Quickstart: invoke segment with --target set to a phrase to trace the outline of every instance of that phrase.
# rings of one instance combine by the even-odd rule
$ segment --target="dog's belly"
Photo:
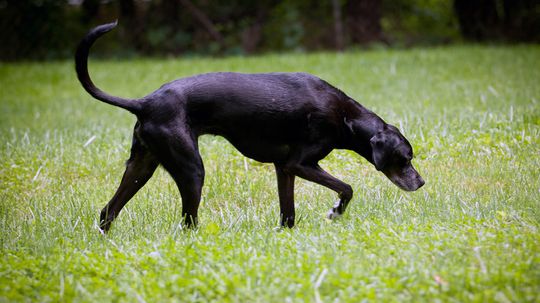
[[[309,121],[309,115],[299,115],[295,117],[292,115],[283,115],[274,119],[260,119],[262,114],[252,114],[254,115],[234,119],[217,121],[207,120],[196,128],[198,134],[211,134],[221,136],[228,140],[233,146],[245,156],[260,162],[273,163],[287,163],[292,154],[308,147],[312,149],[316,146],[326,151],[326,146],[334,146],[338,136],[335,126],[330,123],[317,122],[310,125]]]
[[[260,162],[273,163],[278,163],[286,161],[291,148],[289,144],[276,142],[267,141],[262,138],[237,139],[225,137],[237,150],[245,156]]]
[[[309,139],[310,133],[308,126],[307,117],[300,115],[296,116],[289,114],[283,114],[270,119],[264,117],[265,113],[259,113],[255,113],[222,118],[215,119],[212,115],[207,115],[206,120],[192,120],[196,126],[196,133],[201,134],[211,134],[221,136],[228,140],[233,146],[245,156],[260,162],[275,163],[285,162],[290,154],[290,150],[294,147]]]

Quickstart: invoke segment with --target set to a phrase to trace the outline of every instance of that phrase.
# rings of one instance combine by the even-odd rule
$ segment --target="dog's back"
[[[193,126],[204,128],[220,127],[226,129],[230,123],[238,124],[247,123],[251,120],[270,126],[268,123],[286,124],[287,120],[306,120],[309,114],[314,119],[316,114],[333,115],[336,108],[343,108],[336,103],[347,103],[347,96],[337,89],[321,79],[307,73],[274,73],[246,74],[225,72],[227,73],[210,73],[179,79],[166,84],[156,91],[144,98],[143,103],[146,111],[154,112],[161,111],[166,106],[168,111],[185,110]]]

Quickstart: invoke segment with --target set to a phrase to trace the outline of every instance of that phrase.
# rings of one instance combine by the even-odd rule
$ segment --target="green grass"
[[[413,194],[400,191],[358,155],[347,151],[334,151],[321,165],[354,187],[356,193],[344,218],[332,223],[323,218],[337,197],[329,190],[302,180],[296,181],[297,225],[293,230],[278,230],[277,190],[273,167],[246,159],[220,137],[202,136],[200,144],[207,174],[200,211],[200,228],[194,231],[180,229],[181,204],[177,189],[167,174],[161,169],[126,207],[106,237],[97,232],[98,213],[116,189],[129,153],[131,127],[136,120],[129,113],[91,99],[78,85],[71,62],[0,64],[0,301],[76,302],[320,302],[440,301],[457,302],[538,302],[540,298],[540,46],[494,47],[463,46],[444,48],[323,54],[267,55],[253,58],[140,60],[120,62],[92,61],[90,67],[95,82],[106,91],[124,97],[141,97],[174,78],[210,71],[306,71],[322,77],[403,130],[415,148],[415,165],[428,183]]]

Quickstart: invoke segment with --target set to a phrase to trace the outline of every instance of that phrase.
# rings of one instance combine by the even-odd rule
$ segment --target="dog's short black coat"
[[[328,214],[328,218],[335,218],[343,213],[353,194],[351,186],[335,178],[323,170],[317,163],[335,149],[350,149],[363,156],[400,188],[411,191],[419,188],[425,183],[411,164],[412,147],[398,129],[386,123],[375,114],[323,80],[305,73],[269,73],[265,74],[209,73],[181,79],[168,83],[149,95],[140,99],[130,100],[111,96],[97,88],[91,81],[87,68],[89,49],[96,39],[115,27],[116,22],[95,27],[81,42],[76,53],[76,71],[82,85],[93,97],[110,104],[126,109],[137,116],[130,158],[120,185],[113,197],[101,212],[100,226],[105,232],[127,202],[147,181],[160,164],[169,172],[179,188],[186,225],[191,226],[197,224],[197,214],[204,178],[204,166],[198,150],[198,136],[205,134],[222,135],[245,156],[261,162],[273,163],[276,169],[282,226],[293,227],[295,218],[294,199],[294,180],[297,176],[327,187],[338,193],[339,199]]]

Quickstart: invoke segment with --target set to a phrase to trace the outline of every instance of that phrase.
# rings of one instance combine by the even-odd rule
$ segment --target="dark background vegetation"
[[[119,19],[119,29],[113,33],[118,36],[100,42],[101,49],[120,57],[135,55],[153,56],[254,54],[264,52],[287,51],[340,50],[358,47],[407,47],[417,45],[436,45],[467,41],[490,43],[540,42],[540,0],[325,0],[287,0],[283,1],[261,0],[257,1],[247,0],[0,0],[0,60],[6,61],[36,59],[43,60],[71,57],[76,44],[88,29],[95,25]]]

